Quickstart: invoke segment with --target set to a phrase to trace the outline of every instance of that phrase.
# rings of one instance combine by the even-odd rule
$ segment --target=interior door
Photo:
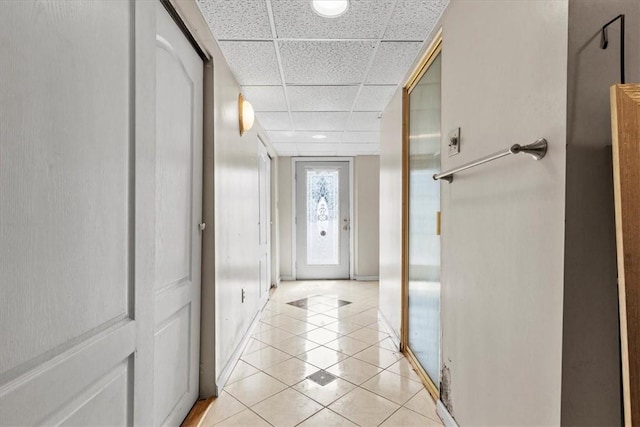
[[[154,295],[155,299],[154,364],[154,425],[178,425],[184,418],[198,397],[199,352],[201,240],[202,196],[203,62],[159,1],[157,7],[156,66],[156,160],[156,269]]]
[[[436,394],[439,386],[440,366],[440,237],[439,232],[440,198],[440,182],[432,179],[433,174],[440,171],[440,111],[441,97],[440,54],[438,54],[418,82],[409,92],[408,194],[407,265],[408,312],[407,321],[409,351],[427,374],[432,383],[432,393]]]
[[[326,162],[298,161],[296,167],[296,279],[349,279],[349,264],[350,258],[349,247],[350,230],[349,163],[344,161]]]
[[[271,277],[271,241],[270,237],[271,231],[271,199],[270,195],[271,189],[271,159],[262,141],[257,140],[258,154],[259,206],[259,238],[260,270],[260,299],[267,297],[271,283],[270,277]]]

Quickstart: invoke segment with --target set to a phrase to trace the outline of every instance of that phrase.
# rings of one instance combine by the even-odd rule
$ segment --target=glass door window
[[[440,171],[441,62],[439,53],[422,77],[409,93],[408,190],[408,246],[407,251],[408,305],[407,309],[408,347],[437,389],[439,385],[440,349],[440,238],[439,234],[440,182],[432,180],[432,175]]]

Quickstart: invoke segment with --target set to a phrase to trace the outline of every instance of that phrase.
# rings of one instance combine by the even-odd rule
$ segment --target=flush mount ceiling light
[[[240,94],[238,100],[239,122],[239,130],[241,136],[253,126],[255,117],[253,108],[251,104],[243,98],[242,94]]]
[[[326,135],[318,134],[317,135],[313,135],[312,138],[315,139],[324,139],[328,137]]]
[[[335,18],[345,14],[349,6],[349,0],[311,0],[311,6],[315,13],[322,17],[329,18]]]

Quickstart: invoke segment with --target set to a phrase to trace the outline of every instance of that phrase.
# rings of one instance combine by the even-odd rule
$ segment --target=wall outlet
[[[456,128],[448,134],[448,156],[450,157],[460,153],[460,128]]]
[[[241,302],[243,303],[245,302],[246,294],[244,287],[242,290],[241,298]]]

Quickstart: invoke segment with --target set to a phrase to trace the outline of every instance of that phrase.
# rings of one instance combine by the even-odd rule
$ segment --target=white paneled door
[[[202,185],[203,61],[159,2],[157,8],[156,63],[156,246],[156,269],[154,293],[155,308],[154,355],[154,425],[178,425],[188,413],[198,396],[200,312]]]
[[[296,279],[350,279],[350,226],[349,162],[345,161],[326,162],[314,161],[296,161],[296,210],[295,214],[296,240]]]

